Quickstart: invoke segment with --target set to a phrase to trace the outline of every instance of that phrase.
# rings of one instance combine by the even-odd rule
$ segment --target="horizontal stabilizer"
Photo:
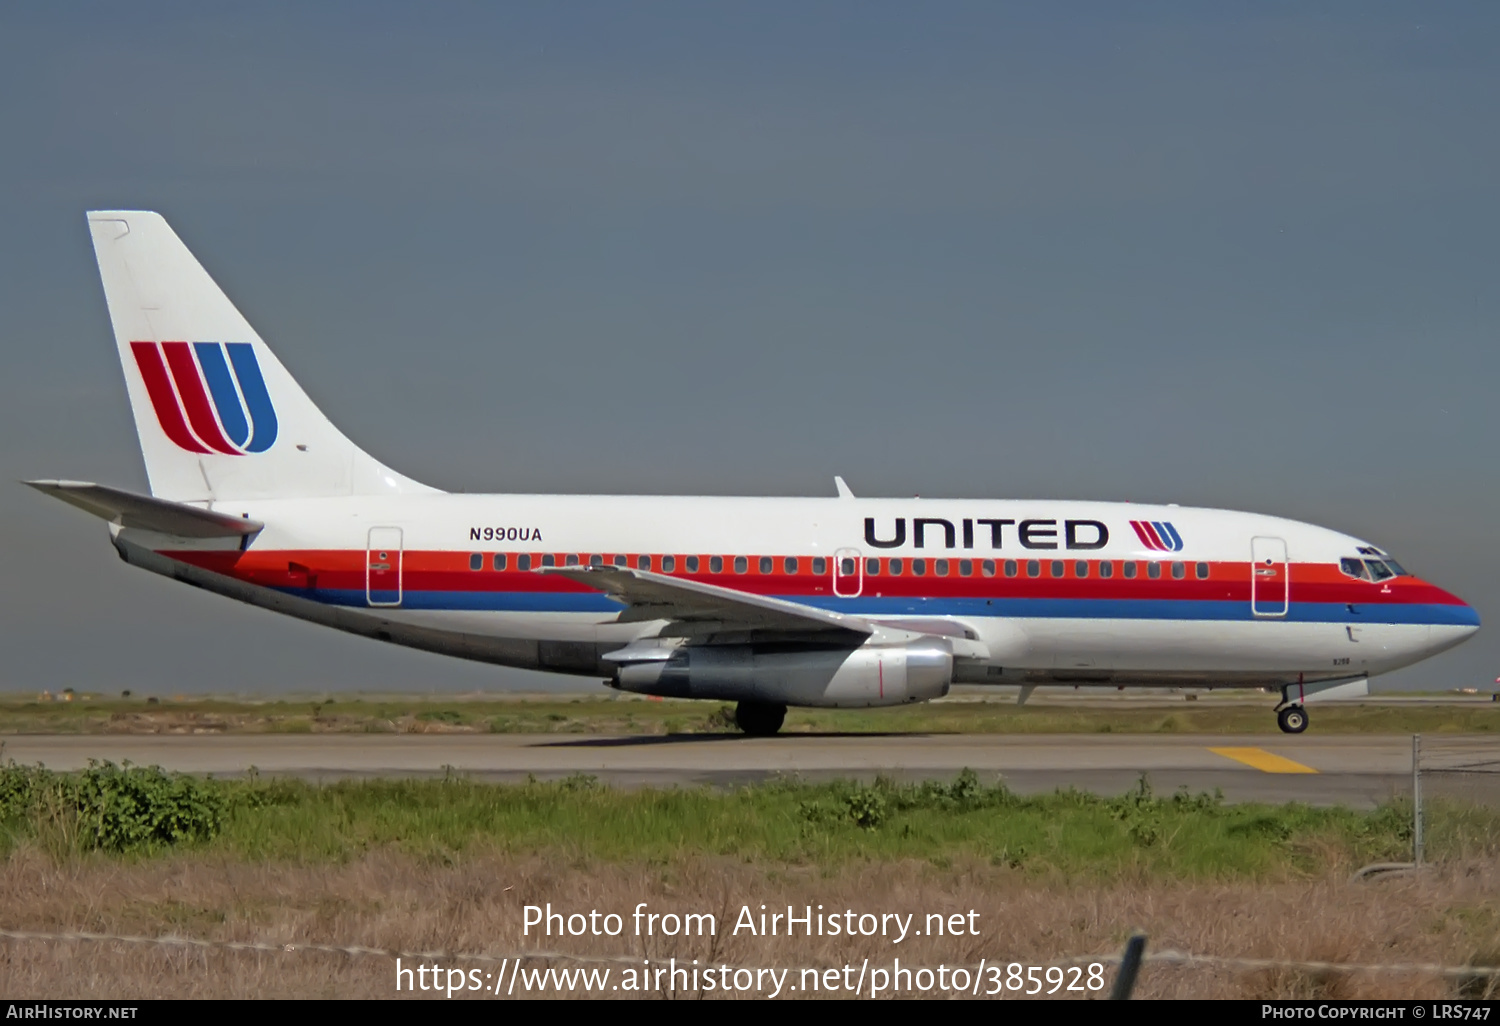
[[[24,482],[31,487],[119,526],[187,538],[245,537],[259,532],[265,526],[257,521],[89,482],[37,480]]]

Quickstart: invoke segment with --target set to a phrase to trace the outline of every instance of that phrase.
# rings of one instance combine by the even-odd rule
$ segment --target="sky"
[[[1492,618],[1500,614],[1495,548],[1500,227],[1500,8],[1492,3],[1185,3],[583,2],[558,3],[0,4],[0,340],[7,366],[0,388],[0,691],[133,688],[137,693],[600,688],[598,682],[519,672],[393,648],[206,595],[120,563],[101,523],[17,484],[22,478],[61,477],[146,487],[85,222],[88,208],[160,210],[326,413],[366,450],[405,474],[452,491],[831,496],[837,473],[859,494],[1170,501],[1288,516],[1365,536]],[[1489,687],[1500,672],[1500,632],[1489,626],[1454,651],[1376,682],[1387,689]]]

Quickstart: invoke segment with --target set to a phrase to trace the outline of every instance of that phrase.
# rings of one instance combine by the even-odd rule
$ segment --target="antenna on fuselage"
[[[839,499],[854,499],[855,497],[852,491],[842,477],[836,475],[834,479]]]

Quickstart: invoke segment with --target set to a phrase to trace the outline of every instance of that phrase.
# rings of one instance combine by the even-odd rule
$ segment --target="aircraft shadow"
[[[535,747],[623,747],[680,744],[705,744],[752,739],[741,733],[705,734],[678,733],[662,735],[637,735],[617,737],[587,738],[563,741],[552,741],[540,743]],[[906,732],[800,732],[775,735],[775,740],[791,743],[803,739],[823,739],[846,738],[877,739],[895,737],[912,738],[926,735]]]

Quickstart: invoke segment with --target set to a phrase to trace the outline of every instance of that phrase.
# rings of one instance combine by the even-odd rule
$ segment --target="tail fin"
[[[92,237],[152,494],[176,501],[318,497],[435,491],[390,471],[352,443],[319,410],[157,212],[107,211],[88,213]]]

